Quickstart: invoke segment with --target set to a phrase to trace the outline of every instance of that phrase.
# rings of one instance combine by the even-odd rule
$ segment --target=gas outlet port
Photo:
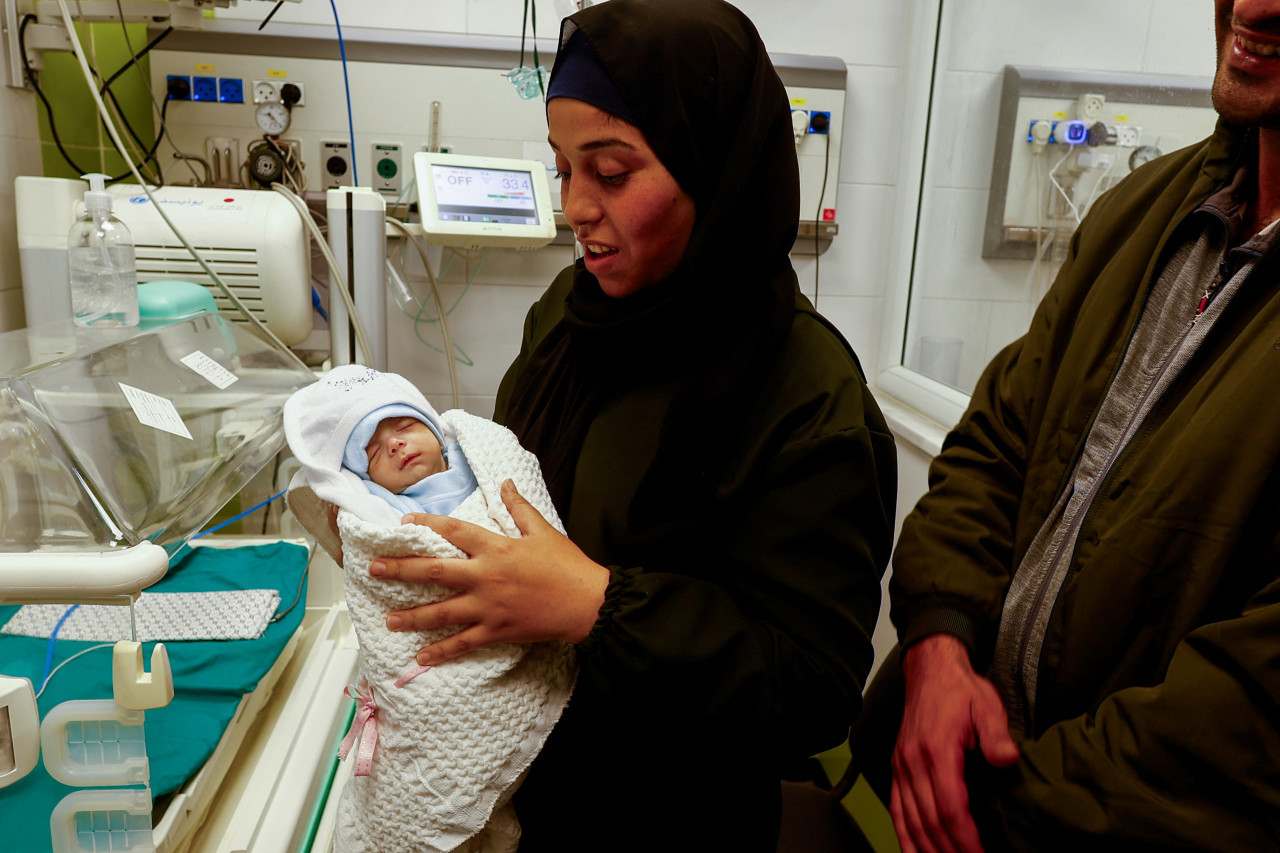
[[[399,196],[402,189],[401,145],[393,143],[373,143],[371,152],[375,175],[375,189],[380,193],[391,196]]]
[[[320,163],[323,176],[325,189],[335,188],[352,185],[352,153],[349,143],[345,141],[321,141]]]

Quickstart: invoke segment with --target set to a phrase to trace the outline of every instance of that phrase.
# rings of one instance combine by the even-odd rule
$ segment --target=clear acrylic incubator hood
[[[314,375],[290,356],[214,312],[175,322],[147,323],[132,329],[82,329],[67,321],[0,334],[0,599],[11,601],[108,599],[134,595],[164,575],[169,558],[284,446],[281,410],[290,393],[314,381]]]

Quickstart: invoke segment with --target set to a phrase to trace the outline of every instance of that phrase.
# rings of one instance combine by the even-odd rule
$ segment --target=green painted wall
[[[51,107],[57,136],[74,165],[58,150],[47,112],[37,98],[35,105],[39,115],[43,175],[54,177],[77,177],[87,171],[102,171],[114,177],[129,171],[98,116],[92,95],[74,53],[49,51],[44,54],[44,69],[39,74],[39,85]],[[122,25],[114,24],[76,25],[85,51],[101,75],[98,86],[126,64],[134,51],[141,51],[148,42],[145,23]],[[124,117],[148,148],[154,142],[156,122],[149,90],[149,60],[144,57],[113,81],[110,88]],[[136,163],[143,158],[124,123],[117,118],[117,127]],[[111,98],[104,96],[110,110],[113,106]]]

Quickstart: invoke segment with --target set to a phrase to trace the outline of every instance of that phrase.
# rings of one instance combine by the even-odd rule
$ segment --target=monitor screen
[[[423,227],[429,243],[464,247],[501,246],[529,249],[545,246],[556,234],[544,166],[540,162],[421,152],[414,157]]]

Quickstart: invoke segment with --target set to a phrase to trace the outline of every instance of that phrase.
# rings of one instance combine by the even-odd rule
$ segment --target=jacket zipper
[[[1152,428],[1153,417],[1163,404],[1163,400],[1156,403],[1130,439],[1112,449],[1102,469],[1102,476],[1092,485],[1076,518],[1069,526],[1063,541],[1073,543],[1068,557],[1073,561],[1079,544],[1078,533],[1085,528],[1093,513],[1096,497],[1111,479],[1121,458],[1127,456],[1132,448],[1139,445]],[[1020,632],[1016,675],[1019,691],[1023,698],[1028,732],[1034,731],[1035,704],[1027,689],[1025,671],[1033,624],[1045,604],[1049,585],[1064,557],[1060,549],[1054,556],[1040,582],[1027,617]],[[1170,349],[1158,372],[1136,405],[1121,434],[1121,439],[1132,425],[1133,421],[1163,377],[1173,357],[1194,327],[1230,271],[1229,263],[1224,258],[1199,302],[1193,316],[1176,345]],[[1108,394],[1105,389],[1078,443],[1058,489],[1059,496],[1066,490],[1083,454],[1085,445]],[[1131,327],[1123,350],[1104,387],[1109,390],[1116,379],[1135,337],[1155,283],[1155,275],[1147,281],[1140,309]],[[1168,240],[1158,249],[1162,261],[1152,271],[1165,269]],[[1197,209],[1199,205],[1184,217],[1170,234],[1176,233]],[[1215,211],[1208,211],[1227,226],[1225,219]],[[1173,389],[1172,385],[1166,390],[1164,399],[1168,399]]]
[[[1171,236],[1179,231],[1204,202],[1229,184],[1252,148],[1256,131],[1250,128],[1244,135],[1230,164],[1226,170],[1227,178],[1219,180],[1211,189],[1188,209],[1157,246],[1156,256],[1161,262],[1151,268],[1151,276],[1156,270],[1163,269]],[[1082,432],[1055,492],[1059,497],[1065,491],[1075,467],[1083,451],[1084,444],[1100,410],[1105,390]],[[1155,281],[1149,275],[1144,288],[1140,309],[1131,327],[1123,352],[1127,351],[1137,330],[1138,323],[1145,308]],[[1121,361],[1117,361],[1104,388],[1109,388],[1119,370]],[[1219,220],[1225,222],[1225,218],[1213,211]]]
[[[1195,324],[1194,320],[1185,327],[1177,343],[1169,349],[1158,371],[1134,406],[1119,435],[1119,439],[1100,469],[1100,475],[1090,487],[1084,498],[1082,506],[1066,530],[1063,541],[1072,543],[1070,554],[1065,555],[1073,559],[1078,543],[1078,535],[1092,512],[1096,497],[1110,478],[1121,455],[1138,437],[1148,425],[1154,406],[1128,441],[1124,440],[1168,370],[1171,362]],[[1020,635],[1017,674],[1018,683],[1028,711],[1028,725],[1032,724],[1034,705],[1025,683],[1025,669],[1032,631],[1031,626],[1044,606],[1050,583],[1055,577],[1065,554],[1060,548],[1051,560],[1047,571],[1043,574]]]
[[[1197,307],[1191,323],[1194,326],[1207,307],[1209,303],[1222,283],[1226,279],[1229,272],[1229,263],[1224,259],[1219,265],[1217,273],[1207,287]]]

